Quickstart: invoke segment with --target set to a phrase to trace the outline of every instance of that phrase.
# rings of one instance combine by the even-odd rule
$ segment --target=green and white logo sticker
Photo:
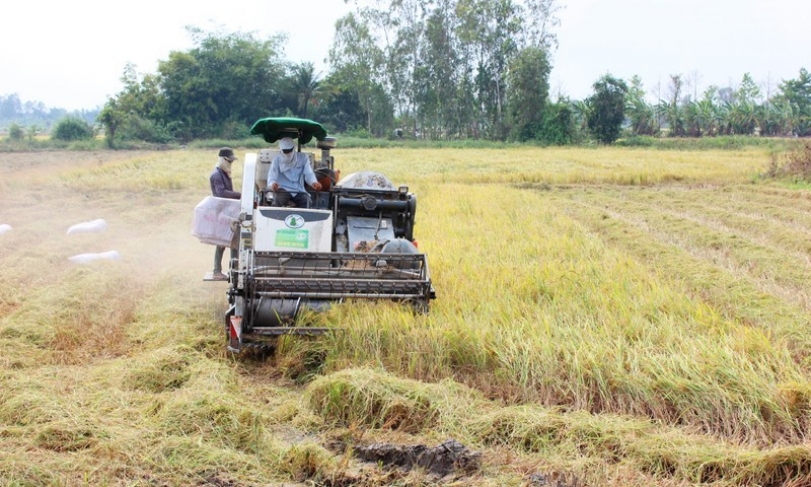
[[[290,214],[285,218],[284,222],[287,227],[297,229],[303,227],[305,223],[305,219],[301,215],[295,214]]]
[[[305,229],[304,230],[298,229],[280,229],[276,231],[275,246],[278,247],[300,249],[307,249],[309,246],[309,231]]]

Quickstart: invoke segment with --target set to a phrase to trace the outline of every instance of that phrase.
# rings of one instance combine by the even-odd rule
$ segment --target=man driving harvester
[[[304,182],[308,184],[316,191],[321,190],[322,185],[318,182],[306,154],[295,151],[295,144],[292,138],[286,137],[279,140],[279,146],[281,153],[272,160],[270,169],[268,173],[268,189],[275,193],[272,205],[277,207],[286,206],[293,206],[301,208],[310,208],[310,196],[305,189]]]

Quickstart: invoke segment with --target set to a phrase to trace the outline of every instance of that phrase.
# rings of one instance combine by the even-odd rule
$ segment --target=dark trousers
[[[295,196],[283,189],[278,189],[275,193],[273,204],[272,206],[278,207],[287,206],[292,206],[300,208],[309,208],[310,198],[309,194],[306,191],[297,193]]]
[[[221,246],[216,246],[214,258],[214,274],[221,273],[222,271],[222,260],[224,253],[225,247]],[[230,248],[230,259],[232,260],[237,258],[237,249]]]

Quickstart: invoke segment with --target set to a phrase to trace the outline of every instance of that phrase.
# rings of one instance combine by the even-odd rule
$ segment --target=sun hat
[[[228,147],[224,147],[219,150],[218,156],[224,158],[230,162],[231,162],[237,159],[232,149]]]

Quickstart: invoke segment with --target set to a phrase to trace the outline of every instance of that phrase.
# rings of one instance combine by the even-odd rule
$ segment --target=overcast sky
[[[212,30],[220,27],[229,32],[254,32],[259,39],[284,31],[289,38],[284,57],[293,62],[311,61],[324,73],[329,68],[325,62],[334,32],[334,21],[352,9],[341,0],[301,0],[297,2],[228,0],[143,0],[136,2],[118,2],[107,0],[19,0],[5,4],[0,32],[0,95],[17,93],[22,101],[40,101],[53,108],[88,109],[100,106],[123,87],[119,79],[127,62],[135,63],[139,72],[156,73],[158,60],[165,60],[172,50],[189,50],[193,44],[184,27],[190,25]],[[795,78],[802,66],[811,70],[811,0],[559,0],[561,25],[556,29],[560,46],[553,54],[552,95],[562,94],[578,100],[591,94],[591,85],[606,72],[627,80],[634,74],[641,76],[646,89],[653,95],[659,88],[665,97],[670,74],[681,74],[689,84],[696,80],[698,93],[711,84],[722,86],[736,85],[747,71],[766,90],[774,91],[782,79]]]

